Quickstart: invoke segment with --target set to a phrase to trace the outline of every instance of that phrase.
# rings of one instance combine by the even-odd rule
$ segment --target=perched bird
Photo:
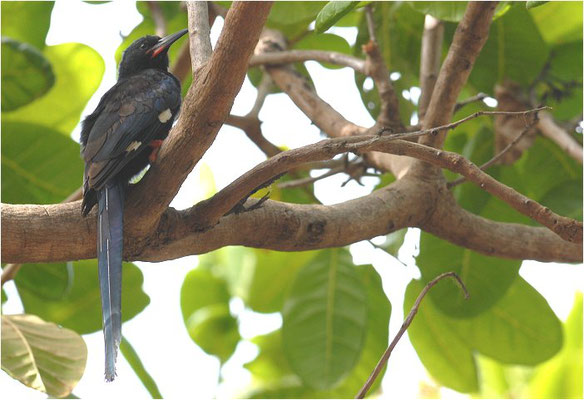
[[[167,53],[172,44],[186,33],[186,29],[165,37],[146,36],[134,41],[125,51],[119,66],[118,81],[101,99],[95,111],[83,120],[81,136],[81,153],[85,163],[82,212],[84,216],[98,203],[97,226],[97,242],[98,270],[102,303],[103,328],[105,341],[105,381],[111,381],[116,377],[115,365],[117,353],[121,339],[121,294],[124,197],[129,180],[155,160],[162,141],[166,138],[180,107],[181,99],[180,81],[168,71],[169,60]]]

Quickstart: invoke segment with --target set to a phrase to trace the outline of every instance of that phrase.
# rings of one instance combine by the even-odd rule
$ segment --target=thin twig
[[[269,74],[265,73],[262,76],[262,80],[258,86],[256,99],[252,108],[245,117],[252,118],[258,118],[260,110],[262,108],[266,98],[269,95],[271,87],[273,86],[273,82]]]
[[[488,97],[490,97],[486,94],[481,92],[477,94],[455,104],[454,113],[455,113],[465,106],[472,103],[481,101]]]
[[[336,174],[344,172],[344,168],[343,167],[332,169],[323,174],[316,177],[307,177],[291,181],[284,182],[277,184],[278,188],[283,189],[287,189],[302,186],[308,185]]]
[[[455,272],[446,272],[436,277],[425,286],[418,296],[406,319],[404,321],[400,329],[389,346],[386,350],[374,369],[364,385],[358,393],[355,398],[361,399],[365,396],[379,374],[386,364],[393,350],[413,320],[418,311],[421,302],[427,293],[437,282],[446,277],[452,277],[458,284],[464,293],[465,299],[469,299],[469,294],[463,282]]]
[[[9,263],[11,264],[6,264],[2,271],[0,279],[0,287],[4,285],[7,282],[13,279],[21,268],[22,264],[18,264]],[[82,198],[83,193],[83,189],[84,188],[80,187],[73,192],[66,198],[59,203],[66,203],[76,201]]]
[[[167,32],[167,26],[162,9],[161,8],[157,1],[147,1],[146,4],[150,11],[153,20],[155,25],[155,31],[157,36],[161,37],[166,36]]]
[[[489,160],[481,165],[479,168],[484,171],[493,165],[507,153],[513,147],[537,124],[539,120],[536,112],[534,119],[527,125],[524,128],[508,145],[497,154]],[[461,177],[457,179],[447,183],[447,188],[452,188],[466,181],[466,177]]]
[[[442,131],[454,129],[460,125],[472,119],[474,119],[480,116],[491,115],[509,115],[524,116],[532,113],[536,113],[543,110],[552,109],[549,107],[543,106],[538,108],[522,111],[478,111],[455,122],[433,128],[418,130],[418,131],[399,133],[391,133],[389,136],[393,138],[395,136],[396,139],[405,139],[414,138],[430,134],[434,135]],[[382,134],[390,129],[383,128],[376,133],[379,135],[384,135]]]

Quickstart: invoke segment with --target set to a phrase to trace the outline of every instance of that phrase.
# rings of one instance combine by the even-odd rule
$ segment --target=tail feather
[[[119,183],[115,183],[107,186],[98,192],[98,203],[99,207],[98,218],[98,241],[97,245],[98,261],[98,268],[102,305],[103,328],[105,343],[105,381],[112,381],[116,375],[115,366],[117,353],[121,339],[121,295],[123,236],[123,214],[125,185]]]

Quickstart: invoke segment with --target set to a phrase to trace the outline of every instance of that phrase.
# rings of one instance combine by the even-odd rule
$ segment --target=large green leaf
[[[229,307],[230,296],[228,290],[227,284],[224,279],[216,277],[209,269],[199,267],[189,272],[186,277],[181,288],[181,308],[185,325],[192,339],[207,353],[218,356],[221,362],[225,362],[233,353],[240,338],[236,319],[230,314]]]
[[[291,396],[301,398],[344,398],[354,396],[361,387],[375,366],[388,344],[388,328],[391,311],[391,306],[383,290],[380,277],[371,265],[356,266],[356,271],[367,292],[367,331],[364,347],[358,362],[349,374],[340,382],[339,386],[329,390],[315,390],[303,385],[300,379],[292,370],[284,353],[280,329],[269,334],[257,337],[252,340],[259,348],[259,355],[252,361],[244,366],[252,373],[254,389],[249,397],[264,397],[281,398]],[[381,375],[372,388],[372,393],[380,386]]]
[[[10,122],[2,120],[2,144],[1,148],[2,178],[2,197],[4,202],[11,203],[35,203],[39,204],[58,203],[67,197],[81,185],[83,174],[83,163],[79,155],[79,145],[56,130],[45,126],[32,124],[24,122]]]
[[[72,279],[71,287],[61,299],[47,299],[42,290],[37,295],[37,290],[27,285],[19,285],[20,273],[16,277],[16,284],[25,312],[37,315],[46,320],[54,322],[82,334],[98,331],[102,329],[101,306],[97,269],[97,262],[93,260],[86,260],[73,263]],[[126,321],[132,318],[140,312],[148,305],[150,300],[147,294],[142,291],[143,275],[139,268],[130,263],[124,263],[122,275],[122,320]],[[48,267],[38,268],[33,265],[22,267],[29,268],[28,274],[38,274],[40,279],[46,275],[48,280],[55,278],[46,272]]]
[[[293,38],[299,35],[308,29],[310,23],[314,20],[321,9],[325,6],[326,2],[314,1],[304,2],[275,2],[272,7],[266,23],[267,27],[280,30],[287,38]]]
[[[39,125],[58,131],[68,136],[79,122],[81,114],[87,103],[101,82],[104,70],[104,63],[99,53],[87,46],[79,43],[67,43],[54,46],[45,47],[43,54],[51,63],[56,78],[55,83],[46,95],[15,111],[2,113],[2,122],[25,122],[30,124]]]
[[[563,2],[549,2],[542,6],[530,9],[529,12],[536,24],[541,34],[546,41],[551,44],[557,44],[569,42],[575,40],[582,40],[582,21],[583,7],[582,2]]]
[[[438,310],[430,297],[424,300],[415,319],[407,332],[421,360],[428,370],[440,383],[463,392],[475,391],[477,387],[477,372],[472,352],[479,352],[495,360],[511,364],[534,365],[546,360],[558,352],[562,344],[562,335],[561,324],[543,297],[525,281],[518,277],[505,295],[487,311],[473,318],[461,319],[451,317]],[[418,294],[422,289],[422,282],[414,281],[408,286],[404,303],[404,312],[408,312]]]
[[[78,334],[72,331],[44,321],[33,315],[2,315],[2,336],[1,347],[2,359],[2,369],[10,375],[27,386],[45,392],[50,396],[61,397],[69,395],[84,373],[87,356],[87,349],[84,341]]]
[[[29,103],[45,94],[54,84],[55,78],[50,64],[42,54],[32,46],[6,37],[2,37],[2,56],[1,81],[2,85],[1,98],[1,105],[2,111],[11,111],[16,109]]]
[[[50,19],[54,2],[37,1],[31,2],[17,1],[1,2],[1,35],[11,37],[20,41],[28,43],[41,50],[45,47],[45,40],[50,24]]]
[[[299,272],[284,305],[283,314],[283,344],[286,355],[292,368],[308,386],[318,389],[328,389],[339,383],[343,377],[351,371],[357,362],[362,351],[366,334],[367,305],[365,289],[356,272],[349,253],[344,249],[331,249],[322,252],[308,265]]]
[[[383,289],[380,276],[371,265],[356,265],[356,271],[367,292],[367,318],[366,323],[367,331],[363,348],[359,360],[353,369],[340,385],[332,390],[321,394],[323,398],[341,398],[354,396],[359,390],[367,379],[388,346],[389,326],[391,311],[391,305]],[[378,377],[368,393],[374,393],[380,386],[384,371]]]
[[[496,83],[509,79],[526,87],[538,76],[546,61],[549,51],[548,47],[528,11],[523,7],[511,7],[504,16],[495,20],[490,28],[489,37],[477,59],[470,76],[469,81],[476,89],[486,93],[493,93],[494,87]]]
[[[487,312],[483,313],[472,319],[457,320],[459,334],[466,339],[469,345],[483,354],[493,359],[506,363],[528,365],[535,365],[548,359],[559,351],[562,345],[562,329],[561,324],[543,296],[532,287],[523,278],[518,278],[501,299]]]
[[[486,256],[461,247],[456,246],[422,231],[420,242],[420,253],[416,260],[422,274],[423,281],[428,282],[443,272],[453,271],[458,274],[468,289],[471,298],[466,300],[458,294],[460,289],[455,283],[449,280],[445,280],[437,284],[430,294],[437,308],[443,311],[447,315],[460,318],[467,318],[478,315],[493,306],[505,293],[517,276],[521,262],[516,260],[509,260]]]
[[[455,326],[449,323],[447,317],[435,307],[430,297],[426,296],[422,303],[416,316],[408,329],[408,336],[420,359],[430,374],[443,385],[461,392],[472,392],[478,389],[477,371],[475,361],[473,357],[472,350],[461,336]],[[406,290],[404,304],[404,314],[407,315],[424,285],[418,281],[411,281]],[[456,296],[463,297],[459,287]]]
[[[54,264],[27,264],[23,265],[14,279],[17,285],[21,288],[34,292],[37,297],[49,300],[61,300],[72,290],[74,276],[72,263],[56,263]]]
[[[358,5],[359,1],[329,1],[316,16],[315,27],[315,31],[318,33],[323,33],[331,27],[343,17],[354,9]]]
[[[583,383],[582,379],[583,369],[582,351],[583,347],[583,340],[582,293],[578,293],[572,310],[564,325],[564,345],[561,352],[547,362],[539,366],[532,377],[527,397],[532,398],[549,398],[578,399],[583,397]]]
[[[253,310],[259,312],[267,313],[281,311],[284,303],[284,299],[287,294],[298,271],[313,259],[318,253],[318,251],[290,253],[259,249],[252,249],[256,258],[253,266],[249,271],[251,277],[247,288],[243,298],[247,306]]]

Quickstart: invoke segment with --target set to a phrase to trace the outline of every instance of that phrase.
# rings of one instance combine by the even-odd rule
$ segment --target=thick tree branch
[[[487,39],[490,26],[497,2],[469,2],[465,13],[457,28],[447,56],[441,68],[424,118],[423,127],[428,128],[445,124],[450,121],[458,97],[462,88],[466,83],[475,61]],[[442,147],[445,136],[442,134],[435,137],[426,137],[420,143],[434,147]]]
[[[554,213],[493,179],[460,155],[385,136],[368,136],[332,139],[282,153],[262,163],[235,181],[210,199],[181,212],[168,208],[156,231],[143,238],[126,238],[124,245],[127,259],[160,260],[180,257],[203,249],[210,250],[227,245],[238,244],[282,250],[301,250],[344,245],[390,232],[408,226],[418,226],[441,237],[474,250],[495,256],[544,260],[577,261],[581,259],[582,224]],[[435,183],[406,177],[363,198],[333,206],[305,206],[268,202],[256,210],[221,217],[255,188],[279,174],[307,161],[326,159],[343,152],[369,151],[374,149],[416,157],[463,174],[472,181],[573,243],[569,243],[544,230],[515,224],[496,223],[470,214],[459,208],[445,186],[436,190]],[[95,224],[88,219],[81,219],[78,212],[78,202],[73,209],[70,204],[42,206],[24,205],[18,206],[4,205],[2,218],[3,260],[10,262],[46,260],[52,261],[91,257],[95,256]]]
[[[210,60],[197,71],[195,61],[193,68],[196,73],[191,86],[185,98],[180,117],[160,150],[157,162],[150,169],[143,179],[129,192],[126,204],[125,229],[127,237],[143,237],[154,231],[161,215],[165,211],[189,173],[210,146],[223,122],[228,115],[236,95],[240,89],[247,70],[249,58],[255,46],[271,5],[269,2],[236,2],[230,9],[225,20],[225,24]],[[204,24],[208,24],[208,20],[204,20]]]

